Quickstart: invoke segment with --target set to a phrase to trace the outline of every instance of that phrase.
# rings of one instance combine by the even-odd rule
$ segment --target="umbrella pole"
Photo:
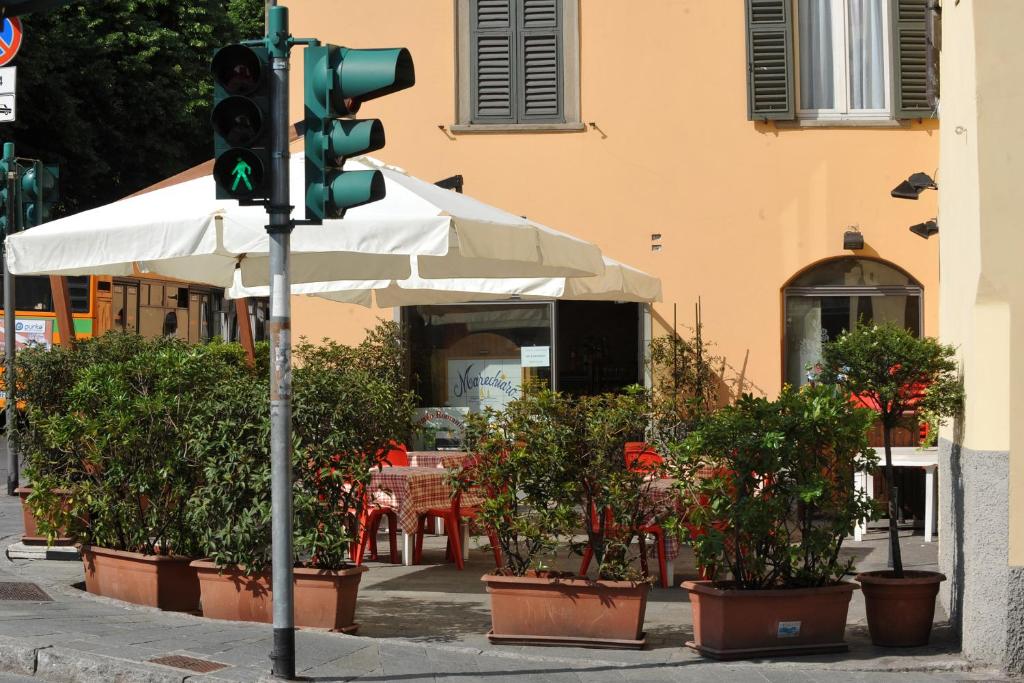
[[[292,394],[291,327],[289,263],[290,234],[293,227],[289,194],[288,105],[289,55],[287,8],[274,3],[267,11],[267,43],[271,58],[271,194],[268,212],[271,311],[269,324],[270,342],[270,395],[271,431],[273,649],[271,653],[273,676],[290,681],[295,678],[295,642],[293,580],[293,511],[291,457],[291,400]]]

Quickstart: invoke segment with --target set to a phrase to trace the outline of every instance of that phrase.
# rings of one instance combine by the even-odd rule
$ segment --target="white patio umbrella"
[[[414,276],[403,280],[348,280],[294,285],[291,292],[370,307],[375,296],[378,307],[455,303],[515,298],[525,300],[560,299],[567,300],[622,301],[646,303],[662,300],[660,279],[604,256],[605,269],[601,275],[585,277],[524,278],[456,278],[428,279]],[[226,292],[229,298],[265,297],[270,292],[268,287],[245,287],[237,275],[235,282]]]
[[[379,169],[385,177],[386,199],[349,210],[343,220],[326,220],[322,226],[297,226],[291,238],[292,281],[297,283],[352,279],[406,279],[412,275],[412,255],[417,258],[418,278],[459,277],[540,277],[594,275],[604,271],[600,251],[596,246],[463,195],[437,187],[367,156],[347,161],[346,170]],[[16,275],[129,275],[140,272],[227,287],[233,285],[236,266],[245,285],[269,285],[267,217],[263,207],[243,207],[233,200],[215,200],[215,183],[209,175],[129,198],[37,227],[7,238],[7,264]],[[296,216],[301,218],[304,193],[304,153],[291,155],[291,194]]]

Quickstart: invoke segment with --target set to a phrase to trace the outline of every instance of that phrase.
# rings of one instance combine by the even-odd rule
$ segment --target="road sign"
[[[0,94],[14,94],[16,91],[16,77],[17,67],[13,66],[8,67],[0,67]]]
[[[16,55],[21,45],[23,36],[22,25],[20,19],[16,17],[5,17],[0,25],[0,66],[10,63]]]
[[[0,123],[11,122],[15,121],[15,95],[11,94],[0,95]]]

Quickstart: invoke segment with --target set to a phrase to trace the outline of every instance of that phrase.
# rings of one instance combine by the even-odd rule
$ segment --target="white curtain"
[[[884,29],[883,16],[885,9],[885,0],[847,0],[848,47],[849,69],[849,109],[885,109],[884,40]]]
[[[789,296],[786,301],[786,382],[798,387],[807,383],[808,366],[812,366],[821,360],[822,342],[822,320],[821,299],[817,297]]]
[[[798,9],[800,94],[800,104],[802,109],[831,109],[835,108],[832,30],[832,0],[799,0]]]

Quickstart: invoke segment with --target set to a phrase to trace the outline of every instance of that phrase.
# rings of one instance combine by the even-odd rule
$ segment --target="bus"
[[[224,299],[222,288],[162,278],[151,277],[67,276],[70,303],[76,339],[99,336],[110,330],[132,331],[146,337],[173,336],[191,343],[200,343],[215,337],[231,340],[238,340],[237,318],[233,302]],[[41,332],[33,340],[48,345],[60,342],[61,336],[48,276],[17,276],[15,285],[16,320],[20,323],[43,323],[33,326]],[[254,340],[265,339],[268,305],[265,299],[247,300]],[[2,305],[2,282],[0,282],[0,305]]]

